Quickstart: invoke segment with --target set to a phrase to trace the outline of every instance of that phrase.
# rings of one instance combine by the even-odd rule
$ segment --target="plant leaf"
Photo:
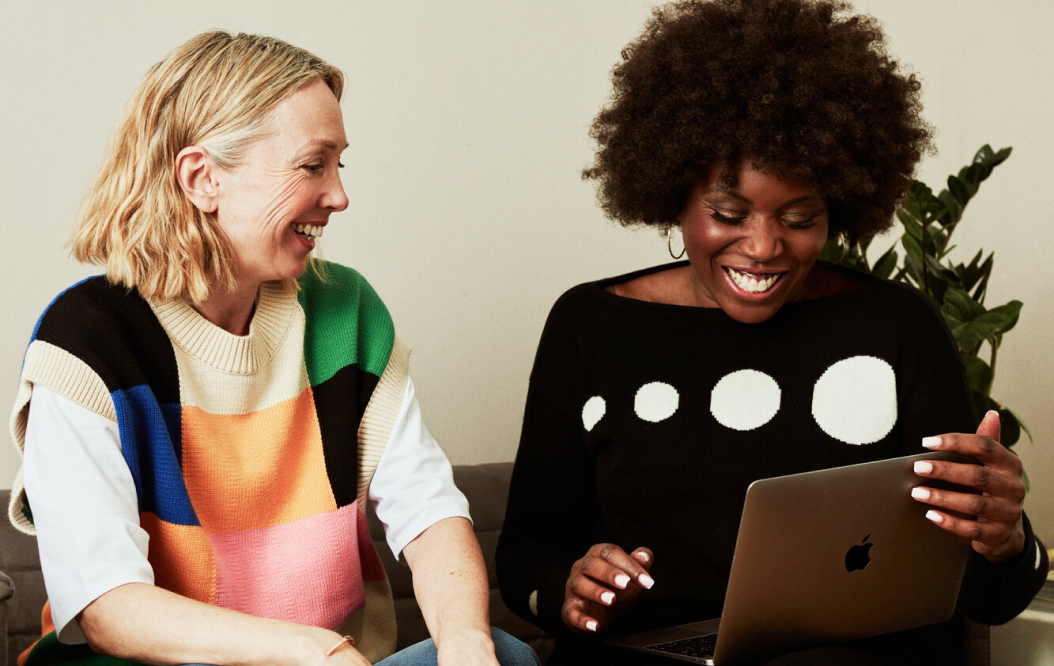
[[[1000,418],[1000,443],[1007,447],[1011,447],[1019,441],[1021,433],[1019,421],[1013,413],[1005,409],[1002,409],[998,411]]]
[[[982,393],[987,396],[990,395],[994,375],[990,366],[982,359],[974,355],[964,355],[963,360],[970,386],[974,390]]]
[[[876,275],[882,278],[888,278],[896,267],[898,259],[899,258],[894,245],[889,248],[877,261],[873,268],[872,272]]]
[[[1030,442],[1034,443],[1031,433],[1025,422],[1020,417],[1018,414],[1008,407],[1003,406],[1000,412],[1004,411],[1010,414],[1018,424],[1020,428],[1028,437]]]
[[[971,390],[971,397],[973,404],[975,414],[982,416],[995,407],[995,403],[986,395],[974,390]]]

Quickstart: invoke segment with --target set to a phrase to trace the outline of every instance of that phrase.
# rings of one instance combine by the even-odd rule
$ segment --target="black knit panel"
[[[358,431],[363,413],[380,378],[355,366],[345,366],[330,378],[312,389],[315,406],[320,424],[327,474],[339,508],[354,503],[357,495],[358,447],[357,443]]]
[[[83,281],[59,295],[41,318],[35,338],[62,348],[87,363],[101,377],[109,392],[149,384],[159,402],[179,404],[178,374],[175,355],[170,341],[148,304],[134,291],[112,285],[102,276]]]

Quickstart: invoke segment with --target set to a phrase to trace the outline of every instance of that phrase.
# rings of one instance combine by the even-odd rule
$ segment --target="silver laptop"
[[[971,459],[944,451],[754,481],[748,488],[721,618],[609,639],[607,643],[697,664],[728,664],[808,646],[857,639],[944,621],[953,614],[969,550],[968,541],[942,530],[923,516],[929,507],[910,498],[910,488],[925,482],[912,471],[915,460],[940,459],[976,463]]]

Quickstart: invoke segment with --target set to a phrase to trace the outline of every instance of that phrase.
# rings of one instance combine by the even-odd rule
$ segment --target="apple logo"
[[[862,570],[868,566],[871,560],[869,552],[873,544],[868,542],[870,535],[864,537],[860,545],[852,546],[847,552],[845,558],[845,566],[847,571],[850,572],[857,570]]]

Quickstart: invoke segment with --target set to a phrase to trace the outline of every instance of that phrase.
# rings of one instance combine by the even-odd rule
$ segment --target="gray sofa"
[[[40,637],[42,608],[46,598],[35,540],[16,531],[5,518],[0,523],[0,666],[14,666],[18,654]],[[513,614],[503,603],[498,592],[494,564],[495,548],[503,520],[512,465],[508,463],[454,466],[455,481],[469,499],[476,532],[487,564],[491,593],[491,623],[530,644],[544,660],[552,649],[553,639]],[[371,534],[390,578],[398,624],[398,647],[404,647],[428,637],[427,628],[414,598],[410,571],[406,566],[395,562],[384,540],[382,528],[370,511]],[[0,491],[0,501],[6,510],[9,491]]]

